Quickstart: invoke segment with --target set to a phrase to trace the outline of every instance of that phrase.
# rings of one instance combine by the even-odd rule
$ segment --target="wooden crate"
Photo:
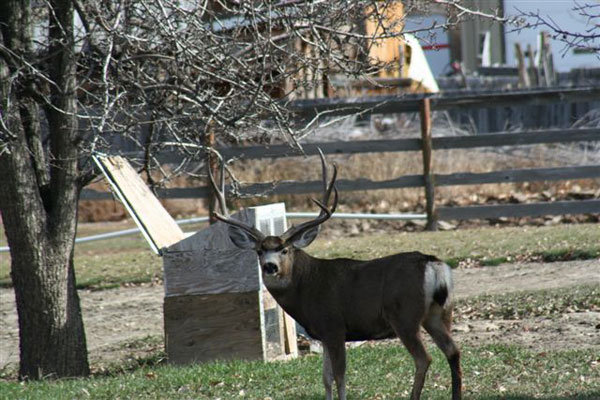
[[[283,312],[262,284],[257,257],[253,251],[237,249],[228,237],[228,227],[220,222],[187,238],[125,158],[117,156],[106,157],[98,156],[95,161],[155,252],[163,256],[165,294],[164,307],[165,346],[169,361],[176,364],[224,359],[254,359],[271,360],[297,356],[295,321]],[[281,234],[286,229],[285,206],[280,203],[247,209],[235,216],[247,223],[252,224],[266,234],[275,235]]]
[[[277,304],[262,284],[257,257],[253,251],[239,249],[232,244],[228,236],[228,228],[225,224],[217,223],[163,250],[165,295],[164,311],[166,351],[169,361],[176,364],[232,358],[269,360],[297,356],[295,324]],[[267,234],[281,234],[285,229],[285,208],[283,203],[246,209],[234,217],[254,225]]]

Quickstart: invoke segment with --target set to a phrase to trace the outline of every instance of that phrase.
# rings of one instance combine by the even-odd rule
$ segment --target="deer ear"
[[[295,237],[291,239],[292,246],[299,249],[304,248],[311,244],[316,238],[320,230],[320,226],[316,226],[301,232]]]
[[[229,225],[228,232],[231,240],[238,248],[245,249],[255,249],[257,241],[256,238],[244,230],[232,225]]]

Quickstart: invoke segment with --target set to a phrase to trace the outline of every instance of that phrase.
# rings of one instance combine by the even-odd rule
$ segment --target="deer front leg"
[[[346,360],[346,352],[344,340],[331,341],[323,342],[323,380],[326,392],[326,400],[333,400],[332,388],[332,384],[335,380],[339,400],[346,400],[345,378]]]

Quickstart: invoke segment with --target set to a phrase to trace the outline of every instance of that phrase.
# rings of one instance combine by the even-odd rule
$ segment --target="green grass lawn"
[[[14,374],[0,372],[0,398],[5,399],[283,399],[323,399],[324,391],[321,381],[321,356],[313,354],[286,362],[220,362],[184,367],[175,367],[163,364],[164,356],[160,338],[148,338],[144,343],[155,349],[149,357],[119,362],[99,370],[90,378],[21,383],[11,380]],[[471,260],[490,265],[501,261],[535,257],[543,260],[600,257],[600,226],[589,224],[542,227],[499,228],[362,236],[335,241],[323,237],[309,248],[310,253],[323,257],[353,257],[367,259],[402,251],[418,250],[436,255],[452,263]],[[600,399],[600,355],[588,349],[557,349],[542,352],[521,347],[497,344],[463,348],[465,399],[516,400]],[[138,235],[77,245],[75,259],[79,287],[102,288],[131,283],[148,282],[162,277],[162,262]],[[408,398],[414,369],[412,361],[403,346],[386,344],[374,346],[367,344],[349,351],[347,382],[349,399],[385,399]],[[526,316],[554,316],[566,311],[600,310],[600,287],[593,286],[470,298],[457,303],[460,318],[522,318]],[[428,373],[423,399],[448,399],[450,391],[450,377],[446,362],[436,348],[430,348],[434,361]],[[4,252],[0,257],[0,284],[9,285],[9,257]],[[99,225],[85,224],[80,227],[80,237],[98,232]],[[0,235],[0,245],[7,243]],[[120,224],[116,229],[128,228]]]
[[[5,399],[231,399],[324,399],[324,391],[321,381],[321,355],[310,355],[287,362],[221,362],[187,367],[151,366],[124,373],[81,379],[24,383],[0,382],[0,391]],[[537,353],[513,346],[495,345],[463,349],[463,368],[466,399],[600,399],[600,361],[597,354],[588,351],[571,350]],[[386,399],[407,398],[411,386],[413,370],[412,360],[404,348],[396,345],[364,346],[349,350],[347,377],[348,399]],[[430,348],[434,361],[428,373],[422,399],[448,399],[450,392],[449,369],[439,350]]]
[[[488,266],[517,259],[534,257],[545,260],[584,258],[600,258],[600,227],[594,223],[537,227],[482,228],[439,232],[397,233],[359,236],[340,240],[321,238],[307,249],[312,254],[323,258],[349,257],[366,259],[379,257],[399,252],[416,250],[435,255],[456,266],[461,261],[473,260]],[[77,281],[79,288],[105,288],[124,284],[149,282],[162,278],[162,259],[152,252],[140,234],[124,237],[76,245],[75,258]],[[126,229],[131,225],[117,224],[82,224],[79,228],[79,237],[100,233],[99,225],[105,230]],[[0,286],[10,286],[9,272],[10,260],[8,253],[0,253]],[[2,231],[0,245],[6,244]]]
[[[308,250],[312,253],[324,258],[343,257],[351,257],[364,259],[375,258],[398,252],[416,250],[435,255],[455,266],[459,261],[472,260],[478,261],[486,265],[496,265],[500,262],[509,262],[521,258],[536,257],[543,260],[550,260],[600,257],[600,227],[596,224],[574,224],[569,225],[513,227],[498,228],[490,227],[450,231],[385,234],[352,237],[336,242],[324,239],[316,241]]]

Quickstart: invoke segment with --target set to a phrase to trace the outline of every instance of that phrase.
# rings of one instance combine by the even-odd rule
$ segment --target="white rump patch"
[[[434,293],[441,287],[446,287],[448,294],[445,304],[450,304],[453,285],[451,268],[447,264],[440,261],[435,261],[433,262],[428,262],[425,267],[424,284],[424,290],[426,310],[428,310],[433,302]]]

